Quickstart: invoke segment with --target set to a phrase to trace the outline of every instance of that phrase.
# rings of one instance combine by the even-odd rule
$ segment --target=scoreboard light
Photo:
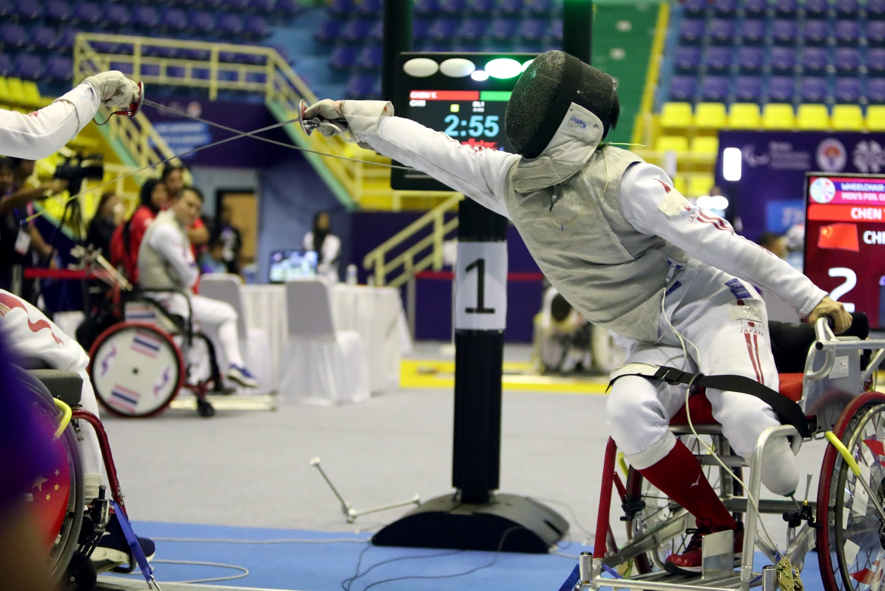
[[[518,76],[523,72],[523,66],[518,61],[510,58],[496,58],[487,63],[485,70],[491,77],[501,79],[509,79]]]
[[[471,78],[476,81],[480,82],[485,81],[489,79],[489,75],[486,71],[482,70],[476,70],[471,74]]]

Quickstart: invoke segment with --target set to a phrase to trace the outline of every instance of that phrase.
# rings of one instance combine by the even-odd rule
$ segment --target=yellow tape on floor
[[[511,390],[571,394],[588,394],[595,395],[604,394],[608,381],[607,376],[592,376],[568,377],[541,375],[537,374],[530,363],[504,363],[503,390]],[[424,360],[402,360],[401,366],[400,388],[454,388],[454,361]]]

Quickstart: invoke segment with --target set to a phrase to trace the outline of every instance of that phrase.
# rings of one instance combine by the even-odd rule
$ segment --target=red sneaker
[[[702,538],[708,534],[724,531],[724,528],[713,528],[699,524],[697,528],[687,529],[687,533],[693,534],[683,554],[672,554],[665,560],[665,569],[672,574],[685,575],[699,575],[702,570]],[[738,527],[734,532],[734,556],[736,565],[740,560],[742,555],[743,539],[744,535],[743,524],[739,522]]]

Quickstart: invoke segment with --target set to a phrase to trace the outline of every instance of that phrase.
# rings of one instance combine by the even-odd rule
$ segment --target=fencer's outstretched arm
[[[26,114],[0,109],[0,156],[8,156],[32,160],[44,158],[59,150],[79,133],[92,119],[100,106],[117,107],[127,106],[136,100],[139,90],[137,84],[127,79],[121,72],[113,71],[92,76],[45,108]]]
[[[496,150],[478,149],[465,145],[441,132],[435,131],[410,120],[392,116],[393,108],[388,101],[342,101],[341,111],[356,139],[369,145],[378,152],[395,160],[424,172],[455,190],[462,193],[495,212],[509,218],[504,200],[508,174],[513,165],[519,161],[520,156]]]
[[[727,221],[692,204],[674,188],[670,179],[659,167],[640,162],[630,167],[623,176],[620,187],[622,211],[629,222],[641,233],[660,236],[699,260],[775,293],[795,306],[803,318],[808,316],[828,293],[817,287],[805,276],[780,258],[736,233]]]

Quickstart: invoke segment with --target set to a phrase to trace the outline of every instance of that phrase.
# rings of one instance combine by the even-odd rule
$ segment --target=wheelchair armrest
[[[53,396],[61,400],[70,406],[76,406],[80,404],[82,385],[82,379],[80,375],[73,372],[51,369],[38,369],[27,372],[42,382]]]

